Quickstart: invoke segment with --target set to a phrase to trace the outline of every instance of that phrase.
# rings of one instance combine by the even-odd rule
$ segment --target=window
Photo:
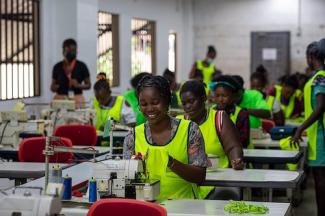
[[[106,73],[106,76],[110,81],[111,86],[119,86],[119,65],[118,32],[118,16],[105,12],[100,11],[98,14],[98,30],[97,53],[98,56],[97,61],[97,65],[98,73],[102,72]]]
[[[173,72],[176,72],[176,33],[170,33],[169,36],[168,40],[169,44],[168,57],[168,69]]]
[[[4,100],[22,98],[26,98],[40,95],[40,81],[39,46],[39,0],[1,0],[0,7],[0,79],[0,100]]]
[[[131,72],[132,76],[133,76],[141,72],[155,73],[155,43],[155,22],[146,20],[138,19],[132,19],[131,24],[132,31],[131,48],[131,57],[132,65]]]

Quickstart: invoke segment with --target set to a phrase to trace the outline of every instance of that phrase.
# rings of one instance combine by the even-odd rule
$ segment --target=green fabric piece
[[[230,201],[229,203],[225,205],[224,210],[229,213],[234,214],[265,214],[269,212],[269,208],[263,205],[249,204],[243,201]]]

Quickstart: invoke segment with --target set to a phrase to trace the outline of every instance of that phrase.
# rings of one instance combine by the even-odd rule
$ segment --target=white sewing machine
[[[140,174],[143,173],[143,166],[141,160],[108,160],[95,163],[93,169],[93,176],[97,182],[97,188],[99,193],[101,197],[118,197],[135,198],[141,200],[151,201],[156,199],[160,193],[160,183],[158,180],[154,181],[140,181]]]
[[[41,118],[51,120],[52,123],[53,121],[53,126],[55,127],[59,125],[69,124],[74,123],[89,124],[93,124],[93,120],[95,116],[95,112],[94,110],[90,108],[77,109],[71,110],[73,109],[54,109],[50,108],[52,109],[43,109],[41,113]]]
[[[26,112],[24,111],[1,111],[0,114],[1,123],[0,128],[1,145],[3,146],[7,146],[18,147],[20,140],[21,140],[19,136],[21,132],[30,132],[43,134],[45,126],[45,121],[43,120],[28,120],[28,116]],[[2,133],[4,135],[1,137]]]
[[[15,215],[28,216],[52,216],[57,215],[60,213],[62,206],[60,198],[57,194],[49,195],[45,195],[41,194],[40,188],[16,188],[10,194],[2,193],[0,196],[0,216],[11,216]]]

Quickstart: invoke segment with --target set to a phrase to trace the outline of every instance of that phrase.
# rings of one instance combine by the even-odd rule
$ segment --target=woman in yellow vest
[[[123,96],[111,96],[111,91],[110,86],[106,79],[101,79],[96,82],[94,86],[94,90],[95,96],[93,103],[94,108],[96,113],[96,120],[95,124],[98,131],[104,131],[104,125],[111,119],[117,122],[129,125],[135,124],[135,115],[131,107],[124,102]]]
[[[191,120],[198,124],[203,135],[207,155],[208,154],[215,155],[219,157],[218,167],[223,168],[227,168],[230,166],[235,169],[243,169],[243,154],[238,132],[226,113],[224,112],[216,112],[213,108],[207,109],[205,105],[207,100],[204,85],[198,81],[192,80],[183,84],[180,93],[183,107],[186,114],[178,118]],[[213,188],[209,187],[209,189],[203,188],[201,193],[201,197],[204,198],[208,195]]]
[[[263,65],[259,65],[254,73],[251,74],[250,79],[250,85],[252,90],[256,90],[260,92],[263,96],[263,99],[266,99],[267,95],[266,94],[266,88],[268,84],[268,73],[266,69],[265,69]],[[274,101],[273,103],[270,101],[272,104],[268,104],[271,110],[272,114],[272,119],[274,122],[276,126],[283,126],[285,123],[285,118],[284,113],[281,108],[279,103],[278,100],[272,100]]]
[[[239,137],[243,148],[253,148],[253,147],[250,141],[250,131],[249,116],[249,112],[245,108],[241,108],[235,104],[235,99],[236,93],[242,88],[231,76],[227,75],[223,75],[214,80],[215,82],[210,82],[210,88],[214,93],[213,102],[217,105],[214,107],[218,110],[223,110],[227,113],[239,132]]]
[[[207,87],[210,81],[211,81],[212,75],[216,73],[217,71],[215,66],[213,62],[217,55],[217,52],[213,45],[212,47],[211,44],[209,47],[208,45],[208,50],[206,56],[207,57],[203,60],[199,60],[195,62],[190,72],[189,77],[190,79],[194,79],[196,76],[196,74],[197,70],[201,70],[203,75],[203,81]]]
[[[304,130],[307,129],[308,143],[308,163],[312,170],[315,183],[315,189],[318,213],[319,216],[325,215],[325,142],[325,117],[324,113],[325,109],[325,67],[324,63],[325,59],[325,38],[320,41],[311,43],[307,48],[306,55],[308,65],[314,72],[312,77],[306,84],[304,88],[305,119],[302,125],[298,127],[297,131],[293,138],[293,141],[297,142],[301,139],[301,135]]]
[[[302,91],[298,89],[299,85],[298,80],[296,75],[286,75],[280,79],[281,83],[281,85],[276,85],[272,87],[269,89],[267,95],[268,95],[267,102],[271,109],[274,103],[274,100],[276,100],[280,103],[281,109],[284,113],[286,119],[293,119],[298,117],[302,115],[303,109],[303,96]]]
[[[171,98],[170,86],[167,80],[161,76],[155,76],[151,75],[143,78],[137,88],[137,92],[140,110],[147,119],[147,122],[136,127],[134,133],[130,133],[124,140],[124,158],[128,159],[135,155],[141,154],[143,159],[145,159],[147,178],[160,180],[160,199],[182,199],[186,198],[191,199],[198,198],[198,189],[197,184],[202,183],[205,179],[206,169],[208,162],[205,152],[204,141],[200,129],[196,123],[186,120],[181,120],[168,116],[168,109],[170,104]]]

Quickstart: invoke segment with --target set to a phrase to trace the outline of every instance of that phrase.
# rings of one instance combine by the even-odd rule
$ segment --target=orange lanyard
[[[66,76],[69,82],[69,86],[71,87],[71,77],[72,71],[73,71],[76,64],[76,59],[74,59],[69,66],[69,71],[67,67],[68,67],[66,60],[65,62],[64,60],[63,68]]]

